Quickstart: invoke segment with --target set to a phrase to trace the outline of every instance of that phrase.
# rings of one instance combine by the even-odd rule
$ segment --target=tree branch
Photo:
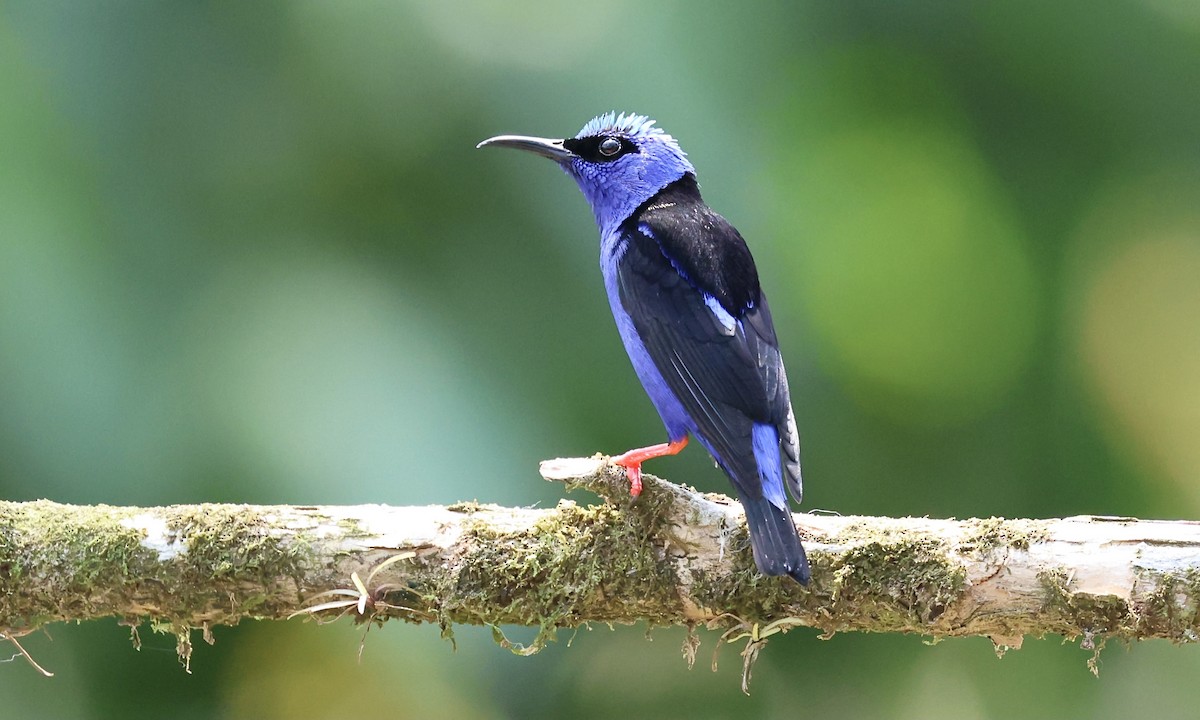
[[[643,496],[632,502],[623,474],[600,458],[548,461],[541,466],[545,478],[592,491],[608,501],[586,507],[564,500],[554,509],[505,508],[468,502],[442,507],[328,507],[206,505],[147,508],[62,505],[50,502],[0,503],[0,638],[16,638],[50,622],[117,616],[133,626],[147,619],[186,638],[190,629],[237,623],[241,618],[282,619],[305,611],[323,616],[351,613],[361,620],[397,619],[437,623],[447,632],[454,624],[515,624],[541,628],[538,645],[560,628],[603,622],[721,627],[756,644],[772,632],[803,624],[830,633],[847,630],[989,637],[1000,647],[1018,647],[1025,634],[1093,638],[1197,640],[1197,609],[1200,605],[1200,523],[1089,517],[1048,520],[878,518],[799,515],[800,526],[813,563],[813,584],[806,590],[788,578],[765,578],[754,572],[740,505],[720,495],[704,494],[648,476]]]

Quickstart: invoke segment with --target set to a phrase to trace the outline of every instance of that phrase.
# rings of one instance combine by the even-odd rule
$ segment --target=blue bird
[[[601,266],[611,309],[633,367],[666,427],[669,442],[628,451],[612,460],[626,469],[634,497],[641,491],[641,464],[647,459],[679,453],[692,435],[697,438],[730,479],[745,510],[756,566],[766,576],[788,575],[807,585],[811,572],[790,511],[784,485],[798,503],[802,496],[798,437],[785,373],[771,316],[749,248],[737,230],[702,201],[693,167],[676,141],[643,115],[609,113],[589,121],[575,137],[562,140],[504,134],[479,143],[529,151],[556,161],[577,183],[591,206],[601,234]]]

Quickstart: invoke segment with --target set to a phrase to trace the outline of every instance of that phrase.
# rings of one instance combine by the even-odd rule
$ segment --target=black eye
[[[640,152],[638,147],[630,140],[614,135],[592,135],[587,137],[577,138],[568,138],[563,141],[564,148],[587,162],[602,163],[614,161],[627,154]]]

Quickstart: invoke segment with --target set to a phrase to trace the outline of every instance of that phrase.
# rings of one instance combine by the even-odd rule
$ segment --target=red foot
[[[641,464],[648,459],[677,454],[687,445],[689,436],[685,435],[681,440],[637,449],[633,449],[611,459],[614,464],[625,467],[627,476],[631,484],[631,497],[638,497],[642,491],[641,470]]]

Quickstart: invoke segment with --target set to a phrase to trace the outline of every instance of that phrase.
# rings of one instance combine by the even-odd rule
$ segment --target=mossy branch
[[[555,509],[517,509],[467,503],[443,507],[328,507],[205,505],[146,508],[60,505],[50,502],[0,503],[0,638],[12,639],[52,622],[115,616],[132,625],[146,620],[181,632],[252,619],[282,619],[304,612],[324,616],[350,612],[361,620],[401,619],[412,622],[534,626],[547,638],[555,629],[602,622],[723,627],[758,642],[768,633],[802,624],[824,630],[920,633],[931,637],[986,635],[998,646],[1017,647],[1026,634],[1196,641],[1200,598],[1200,523],[1089,517],[1048,520],[939,520],[799,515],[798,519],[813,563],[813,584],[807,589],[786,578],[765,578],[754,572],[740,505],[718,495],[704,494],[647,476],[645,493],[634,502],[621,472],[599,458],[544,462],[541,473],[548,479],[587,489],[608,500],[591,506],[563,500]]]

